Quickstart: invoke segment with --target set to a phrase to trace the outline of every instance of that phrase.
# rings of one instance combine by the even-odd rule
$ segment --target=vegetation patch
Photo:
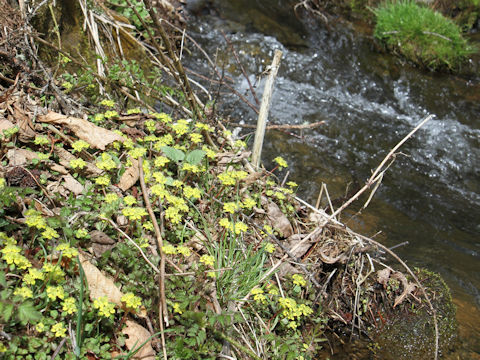
[[[377,21],[374,34],[389,50],[423,67],[434,70],[441,69],[455,70],[461,66],[475,50],[462,36],[460,28],[452,21],[446,18],[441,14],[427,7],[421,6],[412,1],[386,2],[375,10]]]

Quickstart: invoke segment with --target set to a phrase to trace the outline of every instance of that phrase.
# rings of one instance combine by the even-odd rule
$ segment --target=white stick
[[[255,168],[259,168],[264,137],[267,119],[270,106],[271,98],[273,90],[273,86],[275,78],[277,74],[282,54],[282,51],[278,50],[275,50],[274,58],[265,84],[257,125],[254,142],[253,148],[252,159],[252,163]]]

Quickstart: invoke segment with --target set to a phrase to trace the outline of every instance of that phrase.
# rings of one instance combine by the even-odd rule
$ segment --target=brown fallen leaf
[[[9,166],[21,166],[26,165],[28,161],[29,162],[34,159],[38,159],[38,155],[34,152],[29,150],[24,149],[20,149],[15,148],[15,149],[9,149],[6,156],[9,161]]]
[[[107,129],[98,126],[84,119],[68,116],[51,111],[50,111],[45,115],[38,115],[38,121],[40,122],[57,124],[66,126],[79,138],[89,143],[93,148],[97,148],[101,150],[105,150],[106,146],[115,141],[123,142],[124,141],[123,137],[116,133]]]
[[[98,257],[102,255],[105,252],[112,249],[115,246],[116,242],[103,232],[102,231],[94,230],[89,233],[90,237],[90,239],[95,256]]]
[[[129,350],[136,349],[146,341],[146,342],[139,351],[135,354],[134,359],[151,360],[155,360],[155,352],[151,344],[151,340],[147,340],[151,335],[149,331],[140,325],[133,321],[127,319],[126,323],[126,327],[121,332],[128,337],[125,341],[126,346]]]
[[[388,281],[390,277],[391,271],[389,268],[385,268],[377,272],[377,281],[383,286],[384,290],[387,286]]]
[[[294,250],[292,250],[297,244],[301,242],[305,235],[301,234],[293,234],[286,240],[288,245],[287,246],[288,249],[290,249],[290,253],[296,258],[300,258],[309,250],[312,245],[311,241],[306,241],[299,246]]]
[[[277,230],[282,236],[286,238],[290,237],[293,233],[293,229],[288,219],[278,206],[278,205],[264,197],[262,197],[262,204],[266,203],[267,212],[267,216],[270,222],[272,227]]]
[[[125,191],[134,185],[139,179],[139,162],[135,159],[131,158],[132,166],[126,169],[126,170],[123,174],[118,184],[118,187],[123,191]]]
[[[79,254],[80,261],[83,268],[89,289],[90,293],[90,299],[94,300],[107,295],[108,300],[118,305],[121,305],[121,298],[123,294],[114,283],[113,280],[106,276],[95,266],[89,262],[85,256],[81,253]]]
[[[15,125],[13,123],[8,120],[4,119],[0,119],[0,138],[3,138],[3,130],[8,130],[6,129],[13,128]]]
[[[76,159],[76,157],[68,151],[60,147],[55,147],[54,150],[55,154],[59,157],[59,161],[61,165],[67,168],[70,168],[70,161]],[[92,164],[86,161],[86,165],[85,170],[86,174],[94,176],[97,176],[103,173],[103,171]]]
[[[416,288],[415,284],[408,281],[404,274],[400,272],[396,272],[391,275],[391,279],[396,279],[402,283],[403,291],[401,294],[396,297],[394,303],[393,307],[395,307],[403,302],[407,296],[413,292]]]
[[[66,189],[67,189],[76,195],[80,195],[84,190],[84,187],[71,175],[69,174],[62,177],[65,183],[64,185]]]

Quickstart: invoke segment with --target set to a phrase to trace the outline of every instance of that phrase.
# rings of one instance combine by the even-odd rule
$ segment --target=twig
[[[325,121],[320,121],[318,122],[312,123],[310,124],[292,125],[285,124],[281,125],[280,124],[268,125],[266,126],[266,130],[299,130],[316,128],[317,127],[325,124]],[[230,123],[231,126],[246,128],[252,128],[254,129],[258,127],[255,125],[250,124]]]
[[[222,29],[221,31],[222,35],[230,48],[234,56],[237,63],[240,67],[241,71],[249,86],[251,92],[258,107],[260,105],[260,101],[259,101],[255,91],[247,74],[239,58],[237,53],[234,48],[232,44],[223,31]]]
[[[128,236],[125,232],[121,230],[113,220],[106,218],[102,217],[98,217],[102,220],[106,220],[107,221],[119,232],[133,245],[138,249],[142,256],[145,260],[156,273],[160,273],[160,271],[147,257],[143,251],[135,241]]]
[[[159,311],[161,336],[164,359],[167,360],[165,337],[163,325],[165,323],[168,328],[168,313],[166,301],[165,288],[165,254],[162,249],[163,245],[163,241],[159,226],[151,206],[145,182],[143,168],[143,158],[139,157],[139,173],[144,202],[153,224],[155,230],[158,250],[161,256],[160,265],[159,286],[160,296]]]
[[[334,218],[347,207],[352,203],[357,200],[360,196],[362,194],[380,179],[379,175],[382,176],[381,172],[383,173],[384,169],[383,168],[385,165],[400,147],[416,132],[427,122],[432,119],[435,115],[429,115],[422,121],[408,134],[391,150],[376,169],[363,187],[354,195],[333,213],[329,217],[327,221],[329,221]]]

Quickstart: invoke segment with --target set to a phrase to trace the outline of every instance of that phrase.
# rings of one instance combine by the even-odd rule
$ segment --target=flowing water
[[[412,266],[422,266],[440,273],[451,288],[458,312],[462,345],[454,358],[480,359],[480,82],[478,78],[465,79],[451,75],[426,73],[376,51],[369,36],[360,34],[355,28],[339,23],[326,27],[320,21],[298,20],[292,11],[292,0],[251,0],[219,1],[211,2],[210,10],[202,14],[191,24],[190,33],[212,57],[216,54],[216,62],[233,81],[235,88],[253,102],[248,84],[222,34],[226,34],[260,96],[264,84],[256,79],[270,63],[276,48],[284,52],[276,83],[269,120],[281,124],[301,124],[324,120],[326,124],[316,129],[304,131],[302,138],[276,131],[269,132],[265,140],[263,160],[269,167],[274,156],[282,155],[289,162],[290,178],[300,184],[300,195],[314,204],[323,181],[327,184],[332,198],[343,196],[346,189],[363,183],[392,147],[430,113],[436,116],[401,148],[401,153],[385,175],[372,203],[347,224],[370,236],[382,231],[375,238],[390,247],[408,240],[409,244],[394,250]],[[222,109],[234,120],[254,124],[257,116],[245,103],[233,95],[223,98]],[[190,68],[209,74],[207,63],[194,51],[194,57],[185,60]],[[214,83],[209,91],[216,92]]]

